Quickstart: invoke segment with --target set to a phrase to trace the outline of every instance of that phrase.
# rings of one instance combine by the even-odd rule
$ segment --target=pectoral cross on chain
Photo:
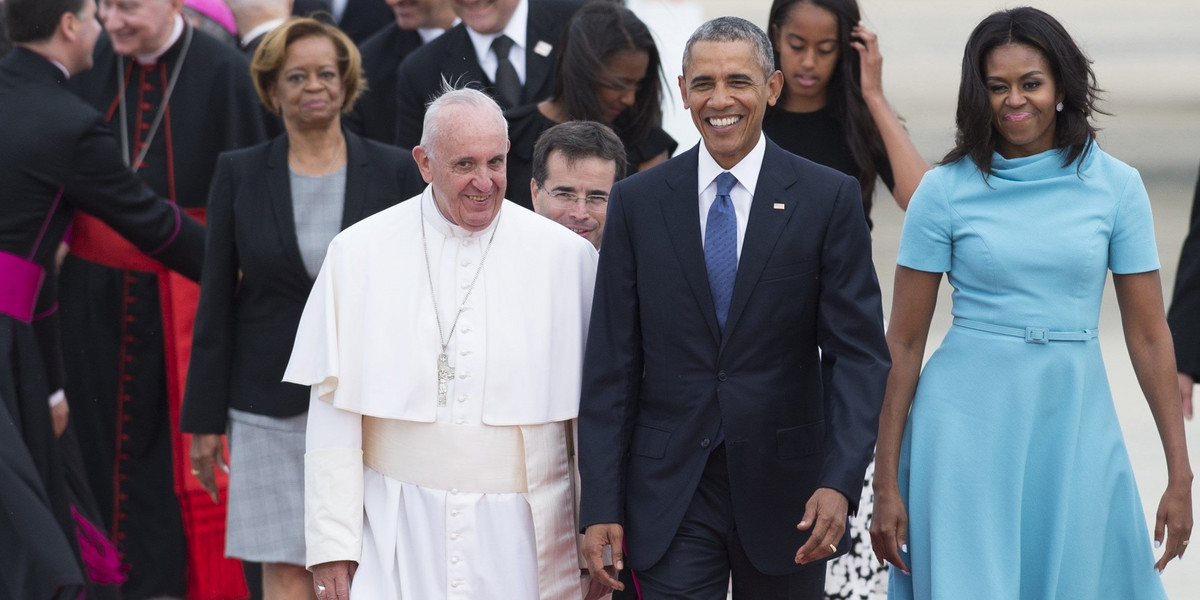
[[[443,353],[438,356],[437,370],[438,388],[438,406],[445,406],[447,402],[448,384],[455,375],[455,370],[453,366],[449,365],[447,355]]]

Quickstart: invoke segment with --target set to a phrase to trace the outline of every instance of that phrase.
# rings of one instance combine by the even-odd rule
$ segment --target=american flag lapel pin
[[[785,210],[785,204],[783,203],[778,203],[778,202],[773,204],[773,208],[776,210]]]
[[[543,57],[548,57],[553,49],[552,45],[544,41],[538,41],[535,45],[533,50],[537,54]]]

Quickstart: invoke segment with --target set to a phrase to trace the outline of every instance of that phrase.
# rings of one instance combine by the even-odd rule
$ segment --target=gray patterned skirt
[[[229,434],[230,470],[226,542],[225,552],[227,556],[250,561],[305,565],[303,502],[305,435],[307,413],[291,417],[272,417],[230,409],[230,430]]]

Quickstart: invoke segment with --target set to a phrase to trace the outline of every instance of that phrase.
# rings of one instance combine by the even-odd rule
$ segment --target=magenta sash
[[[32,321],[35,306],[46,271],[38,264],[26,258],[9,253],[0,251],[0,282],[4,282],[0,287],[0,314],[5,314],[27,323]]]

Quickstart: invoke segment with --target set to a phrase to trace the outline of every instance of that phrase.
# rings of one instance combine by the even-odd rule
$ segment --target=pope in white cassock
[[[582,364],[597,258],[593,245],[552,221],[504,200],[508,127],[497,104],[476,90],[453,90],[439,97],[427,111],[420,145],[412,151],[428,186],[422,194],[350,227],[333,240],[302,318],[284,380],[312,387],[305,461],[305,514],[307,561],[321,600],[432,599],[577,600],[581,594],[569,453],[571,421],[577,416]]]

